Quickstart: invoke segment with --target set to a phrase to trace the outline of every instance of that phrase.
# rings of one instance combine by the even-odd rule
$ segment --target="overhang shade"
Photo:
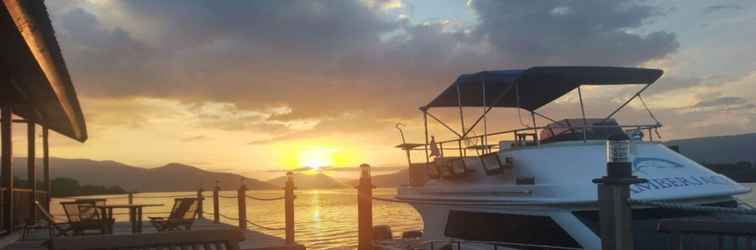
[[[654,69],[613,67],[535,67],[524,70],[483,71],[477,73],[460,75],[456,81],[428,104],[420,109],[426,109],[434,107],[484,107],[482,106],[520,108],[531,111],[535,110],[557,99],[581,85],[607,85],[636,84],[649,85],[653,83],[663,74],[662,70]]]
[[[84,142],[87,138],[85,121],[76,94],[59,46],[46,8],[43,1],[4,0],[0,10],[0,101],[11,104],[15,114],[29,120],[46,127],[63,135]]]

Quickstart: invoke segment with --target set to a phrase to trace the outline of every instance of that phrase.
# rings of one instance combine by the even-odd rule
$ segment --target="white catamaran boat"
[[[662,124],[620,124],[612,117],[634,99],[642,100],[641,93],[664,74],[661,70],[653,69],[609,67],[534,67],[524,70],[487,71],[462,75],[449,87],[421,109],[425,123],[425,143],[404,143],[398,146],[406,151],[410,166],[410,185],[400,187],[396,198],[412,205],[421,215],[424,222],[423,240],[432,241],[458,240],[464,249],[493,249],[493,242],[500,249],[600,249],[597,203],[597,186],[591,181],[606,175],[606,143],[610,136],[624,135],[629,140],[633,175],[649,181],[631,185],[631,199],[641,201],[658,201],[731,208],[744,206],[733,196],[748,193],[750,189],[704,167],[662,144],[658,132]],[[636,249],[667,249],[668,236],[657,232],[657,221],[669,218],[714,218],[722,215],[704,212],[684,211],[633,205],[633,224]],[[583,109],[581,85],[622,85],[626,84],[642,85],[641,89],[606,117],[587,118]],[[530,115],[527,127],[505,131],[489,132],[490,124],[486,124],[486,115],[494,108],[522,109]],[[554,119],[538,112],[540,108],[576,89],[579,93],[582,116]],[[457,132],[430,112],[438,108],[454,108],[459,110],[462,130]],[[429,118],[441,124],[456,136],[453,140],[432,142],[428,133]],[[485,112],[470,126],[464,127],[463,109],[470,107],[479,107]],[[471,136],[471,131],[478,126],[485,128],[482,135]],[[410,154],[420,155],[424,150],[424,159],[413,163]],[[536,120],[548,120],[549,124],[538,127]]]

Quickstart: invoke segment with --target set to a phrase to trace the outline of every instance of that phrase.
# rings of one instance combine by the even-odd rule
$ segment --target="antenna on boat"
[[[400,122],[399,122],[395,124],[395,127],[399,132],[402,140],[402,144],[404,144],[406,143],[404,134],[402,128],[403,127],[405,127],[405,125]]]

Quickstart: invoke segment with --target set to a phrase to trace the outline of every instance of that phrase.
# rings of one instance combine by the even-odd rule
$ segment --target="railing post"
[[[601,178],[593,180],[598,186],[599,218],[602,250],[629,250],[634,249],[632,230],[632,210],[628,201],[630,197],[630,185],[648,181],[632,175],[632,164],[629,160],[630,152],[630,142],[626,136],[622,137],[612,136],[607,142],[607,175]]]
[[[373,250],[373,234],[372,211],[372,191],[373,187],[370,174],[370,166],[367,164],[360,164],[361,176],[357,187],[358,193],[358,241],[358,250]]]
[[[0,146],[1,150],[0,157],[2,187],[5,188],[2,207],[2,220],[4,228],[7,232],[11,232],[14,228],[14,199],[13,194],[14,184],[12,164],[12,112],[12,108],[10,104],[7,103],[2,106],[0,112],[0,139],[1,141]]]
[[[216,223],[220,223],[219,203],[219,194],[220,190],[219,183],[217,180],[213,192],[213,210],[214,222]]]
[[[285,231],[286,237],[285,237],[287,244],[294,244],[295,240],[295,232],[294,209],[294,201],[295,197],[294,192],[295,187],[294,184],[293,172],[289,171],[286,175],[287,175],[287,179],[284,190],[285,190]]]
[[[197,213],[199,218],[204,218],[204,214],[203,205],[204,201],[203,192],[204,191],[202,187],[203,186],[200,186],[197,192],[196,197],[198,201]]]
[[[128,204],[133,204],[133,197],[134,193],[133,192],[129,192],[128,195]]]
[[[244,179],[242,179],[242,183],[238,191],[237,197],[238,199],[238,206],[239,228],[243,230],[247,229],[246,208],[246,192],[247,188],[245,184]]]

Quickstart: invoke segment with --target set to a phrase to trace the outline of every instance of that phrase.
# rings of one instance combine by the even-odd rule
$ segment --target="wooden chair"
[[[173,231],[182,230],[189,231],[198,214],[198,207],[200,201],[196,198],[176,198],[172,210],[167,218],[161,217],[149,217],[152,224],[158,232],[167,231]]]
[[[41,205],[38,201],[35,201],[35,207],[42,215],[42,219],[46,224],[39,224],[35,222],[29,222],[24,226],[22,236],[22,241],[28,238],[34,230],[43,229],[47,229],[49,233],[49,237],[52,238],[60,236],[68,236],[72,229],[68,222],[56,222],[53,216],[44,208]]]
[[[91,231],[95,231],[96,234],[104,234],[108,232],[109,228],[113,221],[107,221],[100,215],[95,202],[89,201],[78,202],[74,201],[75,202],[61,202],[74,235],[81,235],[86,234]]]
[[[50,250],[72,250],[129,249],[182,249],[205,250],[239,250],[239,242],[243,241],[244,237],[240,230],[236,229],[224,229],[220,230],[209,230],[174,232],[164,232],[143,234],[125,235],[107,235],[57,238],[51,241]]]

